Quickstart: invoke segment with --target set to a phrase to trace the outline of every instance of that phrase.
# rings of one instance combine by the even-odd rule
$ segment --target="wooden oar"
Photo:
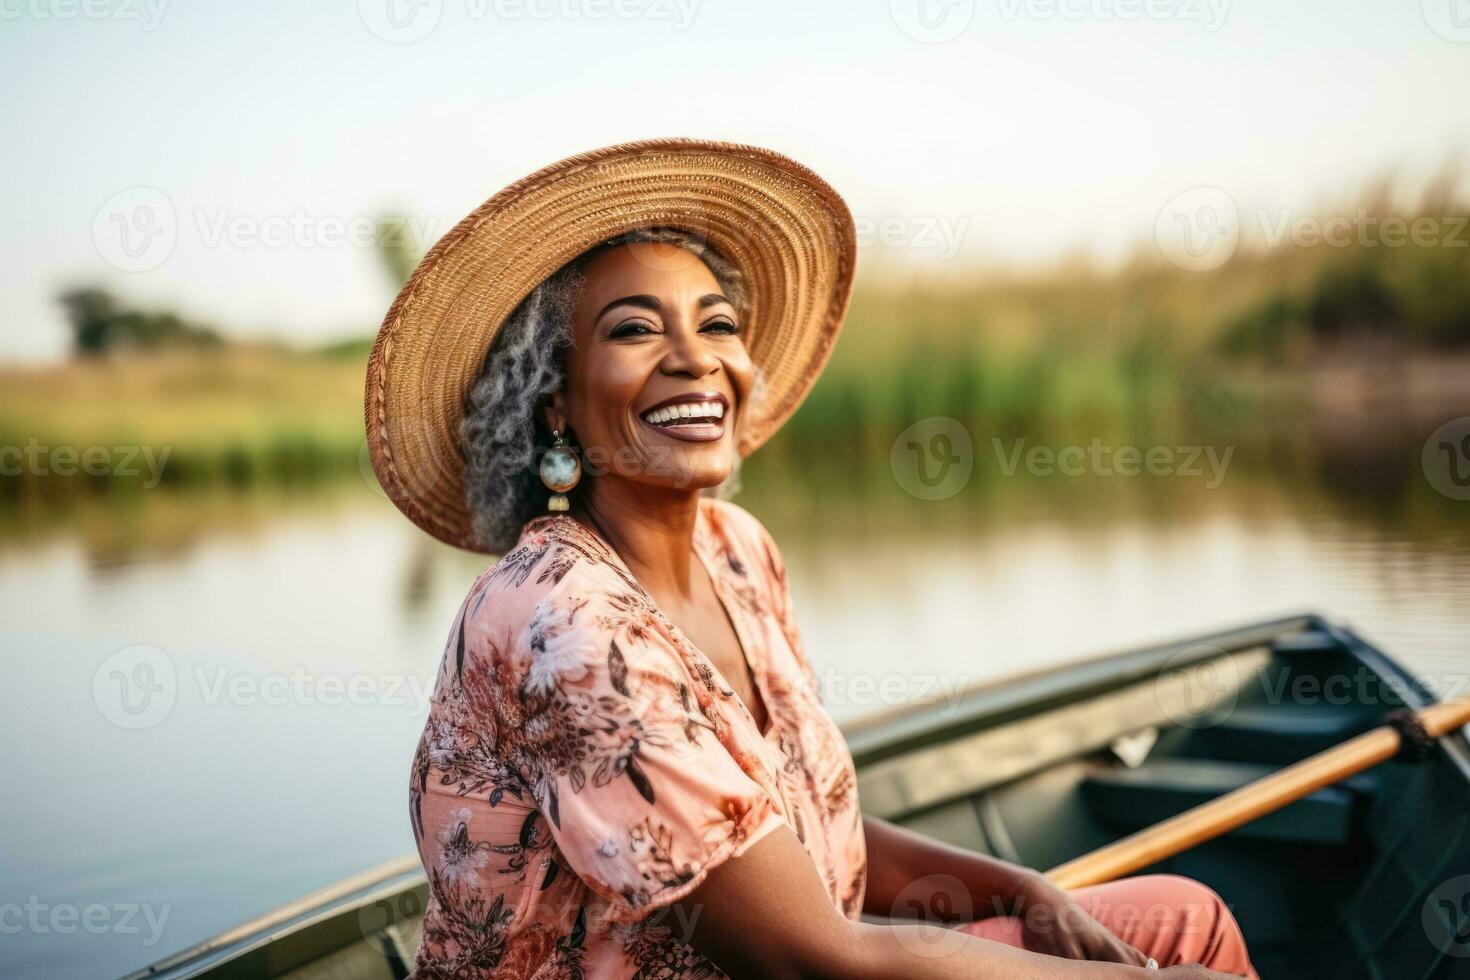
[[[1216,837],[1326,787],[1393,758],[1400,751],[1401,735],[1395,727],[1386,724],[1231,792],[1050,870],[1046,876],[1062,888],[1074,888],[1108,881],[1125,876]],[[1416,713],[1417,720],[1434,739],[1470,724],[1470,696],[1436,704]]]

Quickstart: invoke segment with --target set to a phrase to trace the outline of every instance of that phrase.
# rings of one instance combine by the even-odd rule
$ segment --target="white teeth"
[[[679,418],[705,418],[722,419],[724,414],[724,406],[717,402],[690,402],[667,407],[644,413],[644,419],[653,424],[666,424]]]

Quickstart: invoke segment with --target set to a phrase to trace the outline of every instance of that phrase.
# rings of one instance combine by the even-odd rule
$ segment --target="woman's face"
[[[729,476],[736,458],[737,422],[751,387],[754,369],[746,350],[736,310],[703,260],[678,245],[651,242],[620,245],[597,255],[584,270],[584,284],[574,316],[563,389],[553,401],[551,419],[563,419],[582,448],[584,472],[596,477],[609,474],[646,484],[695,489],[718,485]]]

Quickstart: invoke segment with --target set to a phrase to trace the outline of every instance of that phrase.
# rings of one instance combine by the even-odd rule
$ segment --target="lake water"
[[[149,501],[141,512],[86,514],[8,535],[0,549],[6,749],[0,760],[0,974],[30,977],[120,974],[411,848],[406,807],[407,770],[426,708],[425,696],[457,605],[486,561],[430,543],[375,494],[355,485],[337,492],[243,504]],[[828,492],[745,494],[738,500],[765,520],[785,553],[804,639],[839,721],[913,701],[950,699],[964,686],[1047,665],[1303,610],[1318,610],[1344,621],[1414,668],[1446,695],[1462,691],[1470,665],[1470,524],[1464,510],[1421,486],[1387,506],[1370,492],[1335,493],[1289,479],[1231,479],[1215,490],[1181,482],[1101,481],[1056,490],[1027,484],[974,498],[920,502],[893,491],[851,504]]]

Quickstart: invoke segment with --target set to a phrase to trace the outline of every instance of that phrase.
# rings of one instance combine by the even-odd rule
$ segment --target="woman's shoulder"
[[[651,601],[602,538],[571,516],[560,514],[534,518],[524,526],[515,546],[476,579],[465,598],[450,643],[506,652],[540,642],[549,623],[594,644],[599,633],[616,632],[631,622],[639,639],[657,639],[662,633]],[[764,525],[746,509],[728,500],[702,497],[707,529],[730,555],[731,567],[745,572],[750,565],[758,576],[784,586],[785,565]]]
[[[567,516],[555,515],[528,521],[515,546],[477,578],[469,590],[452,625],[441,666],[442,676],[453,682],[451,689],[483,708],[518,717],[514,701],[536,692],[547,693],[556,681],[583,678],[606,670],[606,658],[620,624],[638,613],[636,585],[630,588],[624,571],[598,539]]]
[[[611,592],[631,585],[617,560],[600,540],[569,515],[550,515],[532,519],[524,526],[516,544],[474,582],[466,599],[466,612],[481,624],[523,625],[540,605],[574,600],[579,596]]]
[[[485,577],[487,585],[504,589],[522,588],[529,580],[539,584],[558,583],[580,565],[584,567],[608,563],[608,556],[600,554],[599,542],[575,519],[563,513],[535,517],[524,525],[515,546],[488,570]]]

